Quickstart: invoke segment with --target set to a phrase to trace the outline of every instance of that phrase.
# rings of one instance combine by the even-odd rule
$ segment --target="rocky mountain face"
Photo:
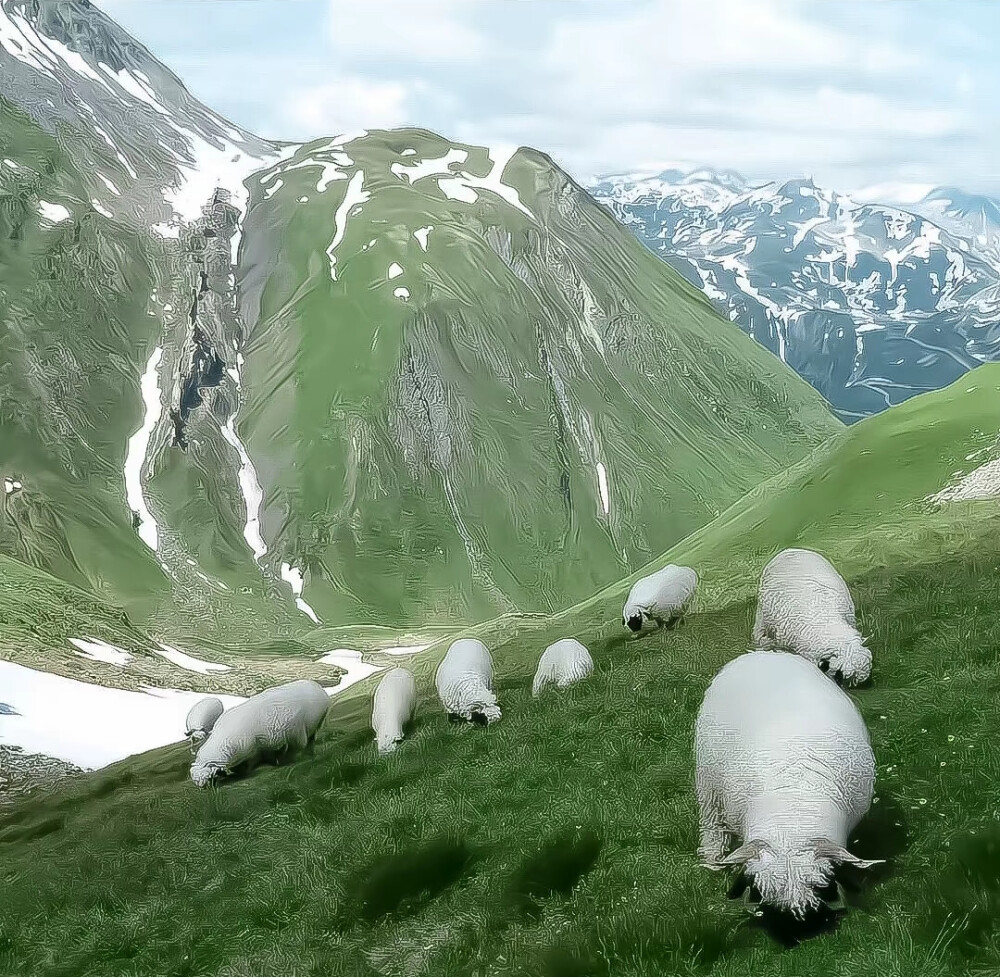
[[[229,642],[327,624],[463,622],[503,612],[557,609],[641,565],[840,427],[814,391],[724,319],[679,274],[652,256],[544,154],[454,144],[422,130],[362,133],[303,144],[269,144],[206,109],[155,58],[85,0],[2,0],[0,18],[0,477],[1,552],[119,604],[166,635],[184,627]]]
[[[1000,358],[1000,268],[996,201],[945,190],[935,191],[911,211],[884,205],[862,204],[803,179],[752,187],[736,173],[701,170],[689,173],[670,170],[653,177],[616,176],[599,181],[590,191],[651,249],[700,288],[725,315],[810,382],[847,422],[878,412],[923,391],[940,388],[982,362]]]

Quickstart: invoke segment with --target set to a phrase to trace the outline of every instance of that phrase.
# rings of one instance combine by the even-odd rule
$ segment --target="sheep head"
[[[843,899],[842,892],[838,884],[838,904],[830,904],[818,894],[832,882],[836,864],[846,863],[865,868],[880,864],[880,860],[859,859],[844,848],[826,838],[818,838],[793,847],[775,846],[761,839],[753,839],[718,861],[719,866],[741,866],[752,879],[761,896],[761,902],[787,912],[798,919],[826,904],[829,908],[841,908]]]
[[[190,773],[191,780],[199,787],[206,785],[224,769],[225,764],[219,761],[206,760],[202,761],[196,758],[191,768]]]
[[[632,603],[626,603],[623,609],[623,616],[622,620],[623,626],[636,633],[641,630],[643,622],[643,614],[640,608]]]
[[[380,755],[385,755],[394,752],[397,748],[399,743],[403,738],[401,733],[385,732],[380,732],[376,738],[377,750]]]

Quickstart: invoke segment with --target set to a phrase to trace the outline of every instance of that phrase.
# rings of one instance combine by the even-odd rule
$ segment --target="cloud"
[[[288,121],[297,138],[311,138],[361,129],[392,128],[408,124],[410,120],[408,106],[411,87],[399,82],[384,82],[353,76],[347,76],[295,92],[289,100]]]
[[[347,61],[382,62],[390,71],[394,60],[401,63],[430,63],[435,64],[473,62],[483,57],[488,45],[488,38],[473,27],[468,18],[479,4],[476,0],[329,0],[328,31],[334,51]]]

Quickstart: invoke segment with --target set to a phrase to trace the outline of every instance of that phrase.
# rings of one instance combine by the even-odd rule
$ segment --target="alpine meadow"
[[[803,181],[757,187],[721,170],[577,180],[541,147],[461,142],[418,126],[361,129],[298,142],[264,139],[201,103],[172,71],[90,0],[0,0],[0,973],[20,977],[648,977],[652,975],[962,977],[1000,973],[1000,344],[996,323],[1000,245],[937,190],[911,212],[850,203]],[[816,638],[833,599],[831,585],[812,580],[797,619],[827,673],[820,683],[867,729],[875,780],[862,817],[828,816],[843,839],[811,829],[865,759],[796,755],[789,743],[837,732],[806,699],[763,717],[748,692],[730,710],[755,726],[752,770],[708,813],[698,750],[705,694],[723,667],[742,656],[806,655],[798,645],[764,649],[754,635],[765,565],[793,547],[823,555],[848,593],[842,631]],[[848,639],[871,651],[871,678],[847,684],[830,664]],[[832,886],[806,915],[781,910],[813,876]],[[666,567],[693,569],[691,594],[653,593]],[[703,850],[707,827],[719,827],[736,853],[713,864]],[[550,686],[535,680],[541,656],[555,643]]]

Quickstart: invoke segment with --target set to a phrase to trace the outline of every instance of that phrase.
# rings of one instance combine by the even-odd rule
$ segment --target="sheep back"
[[[295,680],[263,691],[223,713],[196,755],[191,774],[196,783],[203,784],[220,772],[230,772],[242,763],[255,760],[264,755],[280,753],[293,748],[306,746],[315,735],[323,721],[329,708],[330,700],[323,687],[313,680]]]
[[[532,695],[537,696],[546,686],[553,684],[558,688],[564,688],[582,680],[593,672],[594,665],[592,657],[584,645],[574,638],[564,638],[548,646],[541,655],[533,681]]]
[[[500,712],[492,686],[493,680],[493,665],[490,652],[482,642],[473,638],[462,638],[452,642],[434,677],[439,699],[450,714],[470,721],[475,713],[485,716],[489,723],[500,718]]]
[[[809,836],[821,834],[841,845],[870,807],[874,785],[875,763],[867,727],[853,700],[804,658],[785,652],[757,651],[739,656],[720,669],[709,686],[697,715],[695,736],[696,792],[704,820],[715,809],[726,829],[744,842],[758,811],[753,810],[753,799],[768,798],[770,814],[780,820],[783,813],[773,807],[775,797],[783,797],[785,827],[796,826]]]
[[[403,739],[403,727],[414,717],[416,701],[416,688],[414,676],[407,668],[397,667],[387,672],[378,685],[373,696],[372,727],[376,735],[377,746],[380,753],[387,753],[394,750],[398,742]]]

